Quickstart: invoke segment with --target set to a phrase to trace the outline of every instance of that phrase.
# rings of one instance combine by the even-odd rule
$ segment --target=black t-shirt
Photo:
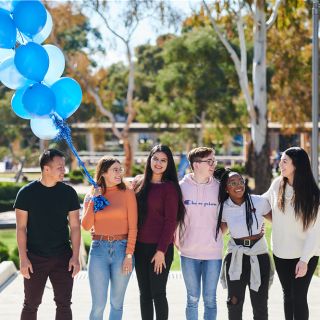
[[[14,204],[14,208],[28,211],[27,234],[27,247],[28,251],[37,255],[46,257],[59,255],[71,249],[70,248],[68,221],[68,215],[69,211],[76,210],[80,208],[78,197],[76,191],[71,187],[61,182],[52,187],[46,187],[39,181],[33,181],[19,190]]]

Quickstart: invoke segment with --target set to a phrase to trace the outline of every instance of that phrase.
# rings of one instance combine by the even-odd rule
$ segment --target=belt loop
[[[101,242],[103,238],[103,234],[102,236],[101,234],[99,242],[100,240]]]

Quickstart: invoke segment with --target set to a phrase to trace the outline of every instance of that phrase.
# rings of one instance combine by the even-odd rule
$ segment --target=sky
[[[121,61],[127,63],[125,47],[122,41],[118,40],[104,25],[101,21],[98,15],[83,11],[83,13],[90,15],[90,22],[93,27],[99,28],[102,32],[106,50],[106,55],[97,54],[95,57],[99,65],[106,66],[106,67],[114,63]],[[160,34],[173,33],[177,33],[177,31],[172,28],[161,27],[161,30],[155,30],[161,25],[155,21],[149,18],[142,21],[141,22],[135,31],[132,38],[131,47],[133,48],[139,45],[147,43],[154,44],[156,39]],[[199,8],[200,0],[169,0],[170,4],[181,12],[183,16],[187,16],[191,14],[193,10]],[[119,0],[115,1],[110,1],[110,11],[112,16],[116,17],[122,7],[128,1],[124,0]],[[124,35],[125,34],[120,22],[115,19],[111,19],[109,23],[119,34]]]

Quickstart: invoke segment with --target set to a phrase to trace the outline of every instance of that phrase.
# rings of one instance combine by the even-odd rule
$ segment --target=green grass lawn
[[[14,249],[17,245],[16,238],[16,233],[14,229],[9,229],[7,230],[0,230],[0,241],[6,245],[7,245],[9,249],[9,253],[11,254]]]

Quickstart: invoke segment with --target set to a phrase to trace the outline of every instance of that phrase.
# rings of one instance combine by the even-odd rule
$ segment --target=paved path
[[[0,319],[7,320],[18,320],[23,300],[23,281],[20,274],[0,293]],[[171,272],[169,277],[168,288],[168,298],[170,309],[170,320],[180,320],[185,319],[184,313],[186,294],[181,272]],[[91,300],[87,276],[87,272],[81,272],[76,278],[74,285],[73,298],[73,303],[72,307],[75,320],[88,320],[88,316],[90,308]],[[134,273],[128,287],[125,300],[123,320],[133,320],[140,319],[138,291],[137,281]],[[277,277],[270,290],[269,307],[269,320],[279,320],[284,319],[282,308],[282,297],[280,285]],[[309,296],[310,314],[310,320],[316,320],[320,319],[320,278],[314,277],[311,284]],[[54,320],[55,308],[52,300],[53,296],[51,284],[47,283],[42,305],[39,307],[38,320]],[[219,283],[218,290],[218,320],[227,320],[227,311],[225,302],[226,298],[226,291],[222,289]],[[247,291],[247,298],[245,304],[243,318],[245,320],[253,319]],[[202,306],[199,312],[203,312]],[[201,315],[198,319],[202,319]]]

